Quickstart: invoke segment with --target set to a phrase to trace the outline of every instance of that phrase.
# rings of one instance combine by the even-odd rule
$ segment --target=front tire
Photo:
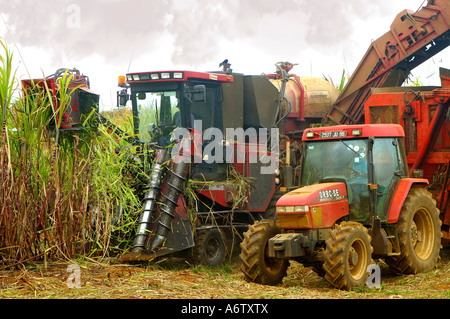
[[[257,222],[249,227],[248,231],[244,233],[244,239],[241,244],[241,251],[240,258],[242,262],[241,269],[247,282],[252,282],[267,285],[276,285],[282,282],[283,278],[286,276],[289,263],[287,259],[273,258],[268,257],[268,240],[281,232],[280,227],[276,225],[276,221],[267,220],[257,221]]]
[[[436,202],[428,191],[422,188],[413,188],[408,195],[402,208],[396,228],[400,245],[400,255],[386,258],[386,262],[390,267],[392,271],[398,274],[415,274],[435,267],[439,257],[441,241],[441,232],[440,228],[441,222],[439,218],[439,212],[436,206]]]
[[[369,265],[373,263],[371,256],[373,249],[371,246],[371,238],[367,230],[362,224],[355,222],[343,222],[335,226],[326,242],[326,249],[324,255],[325,260],[323,267],[325,274],[325,279],[333,286],[339,289],[350,290],[365,285],[368,275],[367,269]]]

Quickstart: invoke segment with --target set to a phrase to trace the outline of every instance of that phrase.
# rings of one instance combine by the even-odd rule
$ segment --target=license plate
[[[319,191],[320,200],[326,199],[330,199],[340,197],[339,190],[340,189],[331,189],[333,190],[329,190]]]
[[[328,132],[321,132],[320,134],[320,138],[339,138],[346,137],[347,135],[347,131],[332,131]]]

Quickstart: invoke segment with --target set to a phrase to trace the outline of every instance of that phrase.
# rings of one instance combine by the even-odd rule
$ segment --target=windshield
[[[220,86],[216,85],[187,85],[180,89],[179,85],[172,85],[164,84],[164,88],[155,89],[160,83],[143,88],[144,87],[136,87],[131,96],[133,107],[134,117],[138,119],[135,123],[135,132],[139,134],[140,141],[145,143],[152,142],[156,142],[163,147],[171,144],[170,139],[172,132],[178,127],[189,128],[193,128],[197,120],[199,124],[197,129],[201,131],[214,127],[222,129],[222,114],[220,94]],[[198,93],[202,86],[205,90],[205,94]]]
[[[368,140],[357,139],[353,140],[340,140],[313,142],[307,143],[303,167],[301,177],[301,184],[304,186],[318,183],[325,178],[331,181],[339,181],[341,180],[346,182],[350,212],[350,216],[353,220],[363,222],[367,219],[369,208],[368,169]]]
[[[343,178],[348,182],[363,177],[367,182],[367,152],[368,148],[367,144],[367,140],[334,140],[332,141],[309,142],[306,147],[306,152],[303,166],[301,184],[306,185],[314,184],[325,178]]]
[[[169,135],[177,126],[181,126],[181,119],[179,111],[179,101],[176,91],[167,91],[163,92],[142,92],[136,93],[137,110],[139,121],[139,137],[142,142],[148,142],[155,141],[158,136],[162,136]]]

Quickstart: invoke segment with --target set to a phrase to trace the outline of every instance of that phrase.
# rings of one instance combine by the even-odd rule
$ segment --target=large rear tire
[[[441,241],[441,234],[439,212],[436,206],[436,202],[425,188],[413,188],[408,195],[402,208],[396,228],[400,245],[400,255],[386,258],[386,262],[390,267],[392,271],[398,274],[415,274],[435,267],[439,257]]]
[[[371,238],[367,230],[362,224],[355,222],[343,222],[335,226],[326,242],[326,249],[324,253],[324,257],[325,261],[323,267],[325,274],[325,278],[330,284],[339,289],[350,290],[365,285],[368,275],[367,269],[369,265],[373,263],[371,255],[373,250],[371,246]]]
[[[244,275],[246,281],[267,285],[276,285],[282,282],[283,278],[286,276],[289,263],[287,259],[273,258],[268,257],[268,240],[281,232],[280,227],[276,225],[276,221],[267,220],[257,221],[257,222],[249,227],[248,231],[244,233],[244,239],[241,244],[241,251],[240,258],[242,262],[241,269]]]

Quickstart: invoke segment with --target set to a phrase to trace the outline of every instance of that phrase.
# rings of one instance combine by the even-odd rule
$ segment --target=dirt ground
[[[14,270],[0,270],[0,298],[5,299],[431,299],[450,299],[450,247],[442,250],[440,260],[436,268],[417,275],[394,276],[382,261],[378,262],[381,268],[381,288],[364,287],[353,291],[340,291],[333,288],[320,277],[310,270],[297,263],[292,263],[287,276],[279,286],[265,286],[244,282],[237,258],[224,265],[215,268],[199,266],[193,267],[180,260],[167,260],[145,265],[135,265],[107,263],[99,263],[94,260],[56,263],[45,265],[40,263]],[[78,276],[75,270],[79,269]]]

